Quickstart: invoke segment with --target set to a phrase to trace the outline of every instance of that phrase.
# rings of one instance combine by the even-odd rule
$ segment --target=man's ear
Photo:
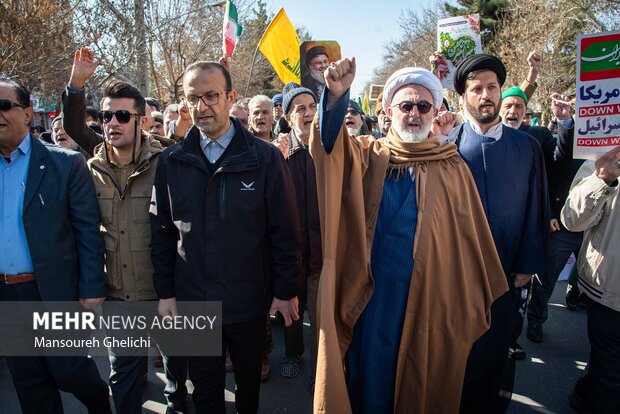
[[[285,119],[289,124],[290,122],[290,114],[286,113],[288,114],[284,114]]]
[[[24,109],[24,110],[26,117],[26,125],[30,125],[31,122],[33,118],[33,110],[32,106],[30,106]]]
[[[439,109],[435,108],[433,108],[433,117],[436,117],[438,115],[439,111]]]
[[[228,92],[227,97],[230,101],[231,105],[235,102],[237,94],[236,90],[232,89],[232,90]]]
[[[389,106],[388,105],[386,114],[391,120],[392,118],[393,112],[391,107]]]
[[[140,130],[144,130],[145,128],[148,124],[148,118],[145,116],[140,116],[140,119],[139,124]]]

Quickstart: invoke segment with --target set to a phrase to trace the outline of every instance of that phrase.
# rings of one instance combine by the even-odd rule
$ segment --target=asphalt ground
[[[544,326],[544,343],[537,344],[530,341],[525,337],[526,324],[519,342],[526,352],[526,359],[516,362],[515,388],[512,402],[508,410],[509,414],[534,413],[575,413],[568,405],[568,396],[574,384],[584,370],[589,353],[589,344],[587,338],[585,309],[569,312],[564,305],[564,294],[567,282],[558,282],[550,302],[549,319]],[[270,356],[271,368],[271,378],[261,386],[260,412],[270,414],[283,413],[304,414],[311,413],[312,396],[308,383],[310,373],[308,352],[303,357],[303,364],[301,374],[295,379],[284,378],[279,373],[279,365],[284,354],[283,331],[282,324],[277,321],[273,323],[274,349]],[[165,413],[165,400],[163,396],[164,377],[162,368],[152,368],[152,357],[149,363],[148,383],[143,388],[143,413]],[[21,413],[12,382],[6,366],[5,359],[0,357],[0,413]],[[70,414],[87,412],[84,408],[72,395],[63,393],[65,413]],[[227,376],[227,413],[235,413],[234,404],[234,393],[235,389],[233,376],[230,372]],[[95,357],[101,376],[106,379],[109,374],[109,365],[106,357]],[[309,327],[305,326],[306,345],[309,338]],[[191,382],[188,386],[191,393]]]

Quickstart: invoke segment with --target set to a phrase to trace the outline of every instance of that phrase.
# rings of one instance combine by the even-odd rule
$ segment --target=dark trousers
[[[475,342],[468,358],[461,400],[460,413],[465,414],[504,413],[507,409],[514,380],[514,360],[508,360],[508,349],[513,339],[522,289],[514,288],[514,277],[510,276],[508,280],[509,291],[502,295],[491,306],[491,325],[488,331]]]
[[[63,412],[62,403],[59,390],[71,393],[84,404],[90,413],[109,412],[108,386],[101,378],[93,360],[85,356],[27,356],[15,357],[7,356],[6,360],[17,394],[23,414],[31,414],[47,413],[54,414]],[[0,284],[0,301],[41,301],[36,282],[15,285]],[[32,326],[24,326],[24,332],[29,332]]]
[[[164,395],[167,401],[168,406],[176,406],[180,407],[184,405],[188,393],[186,385],[188,357],[182,356],[166,356],[165,353],[160,350],[163,360],[166,383],[164,390]]]
[[[261,359],[263,352],[265,330],[264,317],[255,320],[222,326],[222,356],[188,357],[188,370],[189,376],[194,386],[193,399],[197,413],[222,414],[226,412],[224,395],[225,389],[225,355],[228,348],[234,368],[234,375],[237,388],[235,399],[236,411],[240,414],[257,413],[259,405]]]
[[[304,268],[300,275],[301,282],[298,296],[299,302],[299,319],[292,322],[291,326],[284,328],[285,351],[286,357],[299,357],[305,352],[303,333],[303,316],[307,301],[306,277],[307,273]]]
[[[594,301],[588,297],[586,300],[587,306],[588,337],[591,345],[591,352],[586,373],[578,382],[575,388],[575,392],[581,395],[588,412],[594,414],[620,414],[620,312]]]
[[[553,292],[557,280],[569,257],[573,252],[577,258],[582,241],[582,233],[575,233],[563,230],[560,230],[555,232],[551,233],[545,256],[545,274],[538,275],[539,280],[534,280],[531,299],[528,308],[527,314],[529,323],[544,323],[548,317],[548,302]]]
[[[114,348],[108,348],[111,369],[109,381],[114,403],[117,413],[138,414],[142,414],[142,394],[143,376],[147,373],[148,359],[146,356],[137,355],[127,355],[128,349],[123,349],[119,350]],[[122,334],[119,332],[114,332],[118,337],[129,337],[138,336],[140,331],[137,329],[125,329]],[[121,306],[114,307],[115,315],[125,314],[131,316],[135,315],[135,312],[131,312],[128,308],[126,313]],[[108,297],[106,301],[125,302],[120,299]],[[106,307],[104,307],[104,314],[106,311]]]

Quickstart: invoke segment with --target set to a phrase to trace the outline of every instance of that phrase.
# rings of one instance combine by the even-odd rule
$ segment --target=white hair
[[[248,105],[248,109],[259,105],[263,103],[267,103],[270,111],[273,109],[273,104],[271,98],[265,95],[257,95],[253,97],[249,101]]]

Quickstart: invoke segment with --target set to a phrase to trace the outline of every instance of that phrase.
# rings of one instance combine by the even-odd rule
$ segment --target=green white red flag
[[[237,9],[232,1],[228,0],[226,2],[226,9],[223,24],[223,51],[226,56],[231,57],[238,42],[243,29],[238,20]]]

